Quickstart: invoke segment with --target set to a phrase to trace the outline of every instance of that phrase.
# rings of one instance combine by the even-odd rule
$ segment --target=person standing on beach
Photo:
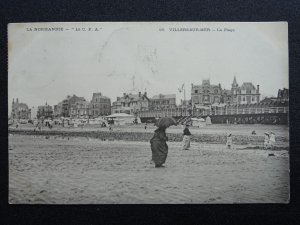
[[[269,142],[271,150],[272,149],[274,149],[275,145],[275,135],[271,130],[270,135]]]
[[[228,134],[227,138],[227,142],[226,145],[228,149],[231,149],[232,143],[232,138],[231,134],[232,133]]]
[[[39,131],[41,131],[41,125],[42,127],[41,121],[39,121],[37,126],[38,126]]]
[[[166,161],[166,160],[168,153],[168,146],[166,142],[168,139],[168,137],[166,135],[166,127],[159,127],[159,128],[155,130],[154,135],[151,139],[150,141],[152,154],[152,159],[155,164],[156,169],[157,168],[164,167],[163,165]]]
[[[183,150],[189,150],[190,146],[190,145],[191,134],[189,130],[189,125],[187,124],[186,123],[185,128],[183,131]]]
[[[265,133],[264,140],[264,149],[268,149],[270,147],[269,143],[270,145],[269,137],[269,133],[265,132],[264,135]]]

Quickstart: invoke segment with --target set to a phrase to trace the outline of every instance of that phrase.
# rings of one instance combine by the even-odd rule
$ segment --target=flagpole
[[[183,88],[184,94],[184,104],[186,108],[186,101],[185,88],[185,82],[184,84],[184,90]]]

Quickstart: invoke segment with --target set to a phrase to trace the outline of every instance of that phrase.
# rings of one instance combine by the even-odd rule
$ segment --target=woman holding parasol
[[[155,125],[159,128],[155,130],[154,135],[151,139],[150,141],[152,154],[152,160],[154,161],[156,169],[157,168],[164,167],[163,164],[165,163],[168,153],[168,146],[166,142],[167,140],[168,142],[168,138],[166,135],[166,129],[171,126],[176,124],[176,120],[170,117],[165,117],[158,119]]]

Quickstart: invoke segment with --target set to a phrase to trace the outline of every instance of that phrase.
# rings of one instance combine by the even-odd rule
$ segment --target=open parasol
[[[165,127],[167,128],[173,125],[177,125],[177,123],[175,119],[171,117],[163,117],[159,119],[158,119],[155,124],[158,127]]]

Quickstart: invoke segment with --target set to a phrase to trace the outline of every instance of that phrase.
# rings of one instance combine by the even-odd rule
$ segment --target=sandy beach
[[[203,203],[207,204],[224,203],[287,203],[289,199],[289,156],[287,150],[266,150],[244,149],[237,146],[230,150],[226,149],[224,145],[192,142],[190,151],[181,151],[182,143],[178,142],[169,142],[169,153],[165,168],[156,168],[150,163],[151,153],[149,143],[136,141],[102,141],[98,139],[79,137],[64,138],[53,136],[48,137],[29,135],[9,134],[9,203],[16,204],[87,204],[146,203]]]
[[[289,138],[289,127],[285,125],[274,125],[252,124],[242,124],[238,125],[228,124],[213,124],[208,126],[197,128],[199,127],[190,127],[191,133],[196,135],[199,134],[227,135],[229,132],[235,135],[250,135],[253,130],[255,131],[257,136],[263,136],[264,132],[268,132],[273,131],[277,137],[282,137]],[[96,131],[108,131],[108,127],[102,127],[99,125],[86,125],[83,127],[79,127],[75,128],[71,126],[69,127],[63,127],[60,125],[54,125],[51,130],[57,131],[87,132]],[[113,131],[122,131],[141,132],[152,133],[157,127],[152,124],[148,124],[146,130],[144,124],[139,124],[137,125],[113,126]],[[34,130],[35,127],[31,124],[19,124],[19,128],[15,128],[13,125],[8,128],[11,130]],[[172,126],[166,131],[169,133],[182,133],[182,128],[179,124],[178,126]],[[43,126],[42,130],[46,131],[50,130],[49,128]]]

